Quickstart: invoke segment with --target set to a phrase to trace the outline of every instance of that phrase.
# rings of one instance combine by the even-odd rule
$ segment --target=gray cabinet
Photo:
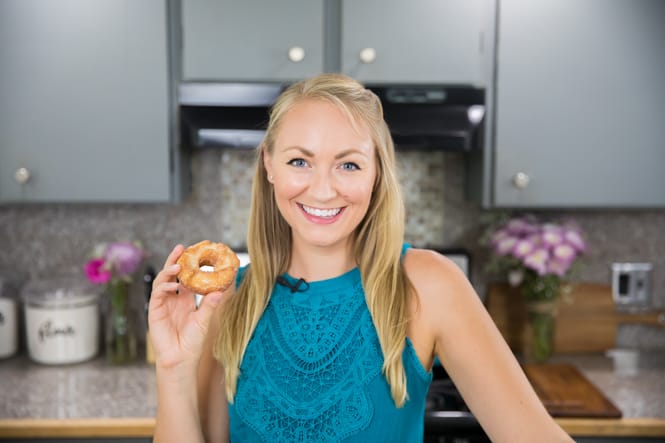
[[[493,38],[489,31],[493,9],[491,0],[422,0],[404,1],[366,0],[343,0],[341,27],[341,70],[362,81],[376,83],[393,82],[414,83],[412,82],[485,85],[486,81],[485,75],[490,58],[487,54],[488,40]]]
[[[266,0],[182,0],[183,28],[183,79],[190,81],[206,80],[225,81],[284,81],[295,80],[326,71],[344,72],[362,81],[377,83],[450,83],[485,85],[491,60],[487,42],[493,38],[491,31],[494,0],[417,0],[406,2],[399,0],[286,0],[278,2]]]
[[[278,1],[260,0],[182,0],[183,42],[183,79],[189,80],[258,81],[288,81],[313,75],[323,71],[324,0],[282,0]]]
[[[65,0],[51,1],[29,0],[0,0],[0,202],[160,202],[173,200],[176,194],[174,176],[177,159],[172,151],[171,132],[167,0]]]
[[[662,84],[665,77],[665,2],[658,0],[542,0],[535,1],[501,0],[499,10],[497,56],[494,174],[493,178],[494,206],[505,207],[664,207],[665,203],[665,89]]]

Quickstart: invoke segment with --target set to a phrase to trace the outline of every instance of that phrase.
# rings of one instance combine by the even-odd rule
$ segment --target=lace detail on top
[[[382,353],[365,301],[359,271],[355,269],[344,275],[328,281],[312,283],[309,291],[292,293],[284,287],[276,286],[268,306],[254,333],[243,358],[234,407],[241,419],[267,442],[290,441],[296,442],[338,441],[367,427],[373,415],[372,402],[366,388],[369,382],[381,373]]]

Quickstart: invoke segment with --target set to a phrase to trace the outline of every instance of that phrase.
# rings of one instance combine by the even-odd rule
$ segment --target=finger
[[[176,263],[166,265],[156,276],[153,282],[153,288],[162,283],[176,280],[175,278],[181,270],[180,266]]]
[[[218,291],[210,293],[203,298],[197,310],[194,315],[199,326],[203,331],[207,332],[213,314],[222,298],[223,294]]]

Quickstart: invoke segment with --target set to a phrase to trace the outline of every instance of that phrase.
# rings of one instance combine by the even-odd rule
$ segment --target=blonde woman
[[[546,412],[465,276],[444,255],[403,245],[404,210],[395,170],[394,147],[377,97],[354,80],[341,75],[326,74],[294,84],[283,93],[274,106],[263,144],[258,147],[247,242],[251,264],[239,271],[235,288],[207,295],[197,311],[191,292],[176,283],[181,245],[175,246],[154,283],[148,318],[156,357],[158,405],[155,442],[338,442],[419,442],[423,441],[424,409],[434,358],[438,357],[490,438],[495,442],[571,441]]]

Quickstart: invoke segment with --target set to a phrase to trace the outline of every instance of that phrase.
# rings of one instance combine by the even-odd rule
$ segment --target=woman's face
[[[355,130],[346,114],[334,105],[325,101],[309,99],[294,105],[283,117],[277,132],[272,153],[264,155],[264,162],[269,179],[273,183],[276,202],[280,212],[292,229],[294,246],[348,246],[350,237],[365,215],[368,209],[376,176],[375,148],[368,129],[362,124],[357,125]]]

